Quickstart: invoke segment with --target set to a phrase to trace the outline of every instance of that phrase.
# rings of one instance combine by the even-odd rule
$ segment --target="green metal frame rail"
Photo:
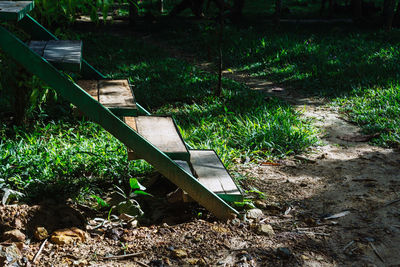
[[[192,198],[211,212],[218,218],[224,220],[229,219],[239,213],[215,194],[206,188],[194,177],[179,166],[165,154],[137,133],[110,111],[93,98],[76,84],[69,79],[43,58],[32,51],[29,47],[10,32],[0,25],[0,49],[33,74],[37,76],[57,91],[57,93],[80,109],[88,117],[108,131],[128,147],[135,149],[135,153],[155,167],[158,171],[179,187],[188,193]],[[85,61],[86,68],[92,73],[104,77],[87,63]],[[46,31],[48,36],[55,37]],[[37,26],[30,24],[31,27],[36,28]],[[26,16],[30,20],[34,21],[31,17]],[[45,30],[41,25],[40,27]]]
[[[22,29],[26,32],[30,34],[33,39],[40,40],[60,40],[45,28],[33,18],[29,15],[25,15],[25,16],[22,20],[18,21],[17,26]],[[95,79],[99,80],[106,79],[106,77],[92,66],[84,59],[82,59],[82,63],[81,72],[80,72],[85,79]],[[151,113],[149,112],[138,103],[136,102],[137,109],[139,115],[151,115]]]

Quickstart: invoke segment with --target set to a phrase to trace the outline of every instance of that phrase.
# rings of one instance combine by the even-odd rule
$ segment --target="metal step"
[[[76,40],[71,41],[69,40],[51,40],[47,41],[31,41],[29,44],[29,48],[44,58],[56,67],[63,70],[68,71],[78,72],[81,70],[82,54],[82,41]]]
[[[136,117],[125,117],[124,119],[127,125],[128,125],[161,151],[167,154],[171,159],[178,160],[189,161],[190,157],[189,153],[185,144],[174,121],[171,117],[153,116],[140,116]],[[128,160],[132,160],[139,159],[132,149],[128,149]]]
[[[19,21],[29,12],[34,8],[34,2],[32,1],[0,1],[0,21]]]
[[[128,80],[81,80],[76,83],[95,99],[111,111],[118,116],[137,116],[138,111],[135,99],[129,84]]]
[[[190,150],[190,161],[192,165],[194,171],[194,175],[198,178],[199,182],[209,190],[213,192],[226,201],[231,202],[239,201],[243,201],[243,196],[241,192],[226,169],[222,162],[214,150]]]

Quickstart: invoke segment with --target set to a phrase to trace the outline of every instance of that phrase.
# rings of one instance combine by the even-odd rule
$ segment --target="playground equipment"
[[[156,168],[164,176],[183,190],[194,200],[214,214],[217,218],[225,220],[233,217],[239,213],[225,202],[241,201],[243,197],[241,192],[227,171],[216,153],[212,150],[192,150],[185,144],[173,119],[169,117],[153,116],[135,101],[132,88],[127,80],[109,80],[82,58],[82,41],[59,40],[36,21],[27,13],[34,8],[34,1],[0,1],[0,22],[14,23],[18,27],[31,35],[32,39],[28,44],[24,43],[11,32],[0,25],[0,49],[31,73],[37,76],[56,90],[58,94],[73,104],[84,114],[89,118],[100,125],[128,147],[128,160],[144,159]],[[58,70],[76,72],[80,72],[84,80],[75,82]]]

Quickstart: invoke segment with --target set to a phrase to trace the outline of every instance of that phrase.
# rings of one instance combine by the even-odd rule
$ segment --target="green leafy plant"
[[[239,202],[235,202],[233,203],[234,207],[239,209],[242,210],[247,210],[255,208],[255,206],[252,200],[250,199],[244,199],[243,201]]]
[[[153,6],[146,3],[151,1],[121,0],[35,0],[35,8],[33,11],[34,16],[42,23],[49,25],[56,24],[60,26],[64,26],[75,21],[81,16],[86,16],[90,17],[91,21],[98,23],[101,17],[103,18],[103,22],[106,23],[106,19],[109,15],[114,16],[114,14],[110,14],[110,9],[118,5],[127,4],[134,6],[139,12],[143,12],[145,7],[149,7]],[[126,9],[118,10],[117,8],[118,14],[126,14]]]
[[[152,195],[143,191],[147,189],[146,188],[140,184],[136,178],[130,178],[129,180],[130,190],[128,194],[125,193],[120,187],[116,186],[115,185],[116,191],[116,193],[120,195],[123,199],[124,200],[119,203],[118,203],[116,208],[119,214],[123,214],[124,213],[133,216],[141,216],[145,213],[141,210],[140,204],[133,198],[139,195],[152,196]]]
[[[11,189],[6,187],[4,183],[1,183],[1,179],[0,181],[0,190],[3,192],[0,192],[0,195],[2,195],[1,202],[2,206],[3,205],[9,204],[12,200],[17,200],[23,197],[25,195],[22,193]]]
[[[91,197],[95,199],[97,203],[100,208],[108,208],[111,206],[100,197],[96,195],[91,195]]]

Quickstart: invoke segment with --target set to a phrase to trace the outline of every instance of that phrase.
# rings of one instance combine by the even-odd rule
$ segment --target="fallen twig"
[[[311,234],[325,236],[330,236],[330,234],[324,233],[315,232],[307,231],[295,231],[295,233],[304,234]]]
[[[33,264],[34,262],[35,264],[38,259],[43,250],[46,243],[47,243],[48,239],[45,239],[42,243],[38,251],[33,259]]]
[[[344,211],[330,216],[328,216],[322,219],[326,220],[335,219],[346,216],[347,215],[351,212],[349,211]]]
[[[278,166],[282,164],[279,163],[273,162],[261,162],[261,165]]]
[[[383,263],[385,262],[383,258],[379,253],[377,249],[375,247],[370,241],[369,243],[374,252]]]
[[[139,256],[144,254],[144,252],[137,252],[139,253],[134,253],[122,255],[110,256],[104,257],[99,258],[103,260],[104,260],[121,259],[133,257]]]
[[[398,202],[400,202],[400,199],[396,199],[396,200],[391,201],[384,205],[384,207],[386,207],[390,205],[394,204]]]
[[[135,260],[134,262],[144,267],[150,267],[150,266],[142,262]]]
[[[344,247],[342,251],[345,252],[349,247],[355,243],[355,241],[353,240],[351,241]]]
[[[352,181],[359,182],[377,182],[377,181],[376,179],[368,178],[354,178],[356,179],[352,179]]]
[[[284,215],[288,215],[291,211],[293,209],[289,206],[284,213]]]

